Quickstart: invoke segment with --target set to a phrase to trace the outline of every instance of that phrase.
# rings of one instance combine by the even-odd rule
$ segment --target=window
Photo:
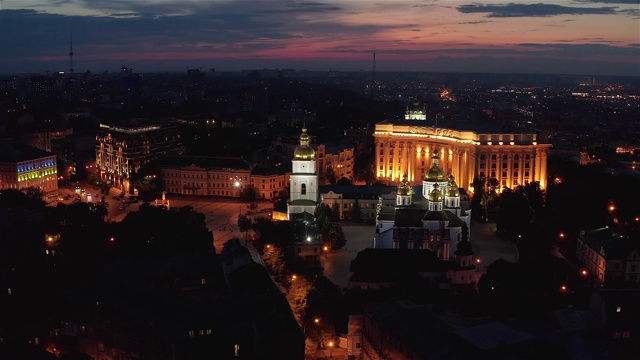
[[[495,154],[492,154],[491,156],[491,160],[496,160],[497,158]]]
[[[359,349],[361,348],[361,343],[359,342],[357,342],[355,346],[358,350]]]
[[[621,307],[617,306],[619,307],[616,307],[616,313],[620,313],[621,311]]]
[[[303,183],[301,186],[301,195],[306,195],[306,184]]]

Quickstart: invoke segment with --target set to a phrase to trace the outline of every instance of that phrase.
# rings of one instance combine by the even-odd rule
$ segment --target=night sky
[[[168,71],[184,71],[188,68],[222,71],[261,68],[288,68],[314,70],[371,71],[372,53],[376,52],[376,69],[380,71],[490,72],[507,73],[548,73],[640,76],[640,0],[512,0],[508,1],[435,0],[395,1],[391,0],[263,1],[239,0],[0,0],[0,73],[67,71],[69,67],[69,37],[72,32],[75,72],[118,71],[123,64],[137,72]]]

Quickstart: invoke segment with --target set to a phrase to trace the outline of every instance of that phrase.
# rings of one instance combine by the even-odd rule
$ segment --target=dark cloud
[[[623,4],[636,5],[640,5],[640,0],[576,0],[577,2],[586,3],[597,3],[616,4]]]
[[[541,3],[533,4],[522,4],[510,3],[508,4],[502,4],[488,5],[476,4],[462,5],[457,7],[458,11],[464,13],[486,13],[488,17],[543,17],[561,15],[576,15],[599,14],[617,14],[617,7],[591,7],[587,8],[583,7],[571,7],[553,4],[545,4]]]
[[[479,21],[474,21],[464,22],[458,23],[463,25],[467,24],[472,25],[484,23],[488,23],[493,22],[490,20],[477,20]]]

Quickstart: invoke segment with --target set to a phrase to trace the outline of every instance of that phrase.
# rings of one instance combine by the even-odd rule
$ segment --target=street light
[[[320,320],[320,319],[316,317],[316,318],[311,319],[305,322],[304,326],[303,327],[303,331],[305,335],[306,337],[307,335],[306,330],[306,326],[311,322],[313,322],[315,324],[319,324]]]
[[[311,319],[307,320],[303,326],[303,331],[305,338],[305,349],[306,347],[306,340],[308,337],[306,330],[307,325],[312,322],[315,324],[319,324],[320,320],[318,317]]]
[[[330,358],[332,358],[332,353],[334,344],[331,340],[328,344],[330,349]]]

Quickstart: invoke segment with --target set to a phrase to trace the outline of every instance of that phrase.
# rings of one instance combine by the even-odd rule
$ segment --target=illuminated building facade
[[[176,123],[168,120],[151,122],[140,119],[133,119],[125,126],[101,124],[99,133],[96,138],[96,171],[100,180],[131,194],[134,189],[131,179],[132,174],[136,173],[142,166],[163,155],[179,154],[181,147],[180,137],[176,127]]]
[[[327,183],[327,170],[331,169],[335,175],[335,180],[338,180],[342,178],[353,179],[354,153],[354,147],[341,145],[317,145],[316,154],[318,171]]]
[[[605,283],[610,285],[613,284],[627,283],[634,284],[640,283],[640,246],[630,238],[616,233],[611,229],[607,227],[585,230],[579,233],[577,238],[576,257],[584,268],[582,274],[586,279],[591,281],[594,285],[599,286]]]
[[[414,185],[420,184],[431,164],[429,160],[433,155],[439,155],[441,167],[448,169],[462,188],[470,187],[475,177],[484,178],[496,178],[501,186],[512,188],[518,185],[538,181],[542,188],[546,188],[547,166],[547,154],[551,144],[539,144],[536,133],[507,133],[488,131],[459,130],[429,126],[423,121],[415,120],[400,120],[377,122],[374,133],[376,151],[375,166],[375,174],[379,181],[397,182],[406,174],[410,183]]]
[[[43,193],[54,191],[58,189],[57,176],[57,163],[55,155],[38,149],[26,146],[10,141],[2,141],[0,144],[0,190],[5,189],[15,189],[17,190],[30,187],[39,188]]]
[[[167,193],[186,195],[215,196],[231,197],[238,198],[243,188],[250,183],[251,166],[241,158],[213,157],[171,157],[164,159],[159,169],[160,182]]]

